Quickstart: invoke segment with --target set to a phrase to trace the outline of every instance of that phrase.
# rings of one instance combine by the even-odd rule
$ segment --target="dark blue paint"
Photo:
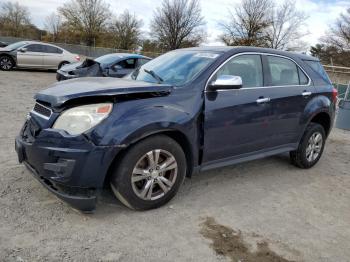
[[[314,60],[312,57],[273,50],[256,48],[223,48],[206,48],[221,53],[217,60],[189,83],[181,87],[110,78],[88,78],[65,81],[38,93],[34,98],[52,107],[54,112],[50,120],[46,121],[33,114],[30,116],[40,124],[42,130],[35,138],[34,143],[27,143],[19,136],[16,141],[23,150],[26,162],[37,172],[38,176],[51,182],[59,187],[80,188],[97,190],[102,187],[109,169],[119,153],[130,145],[149,135],[165,132],[177,132],[183,136],[190,150],[185,152],[192,160],[192,170],[203,170],[289,151],[295,150],[307,125],[316,114],[324,112],[328,115],[333,123],[335,106],[332,100],[332,85],[326,82],[304,64],[303,59]],[[243,52],[253,52],[279,54],[292,58],[305,70],[312,80],[312,84],[307,86],[262,88],[204,92],[207,80],[218,67],[231,56]],[[109,117],[93,129],[82,135],[72,137],[63,131],[50,129],[61,111],[72,106],[87,103],[87,98],[90,103],[96,100],[113,101],[114,107]],[[63,176],[44,169],[44,163],[57,163],[69,159],[75,162],[70,175]],[[257,105],[256,100],[262,97],[271,97],[271,102]],[[314,93],[309,97],[300,96],[305,90]],[[265,85],[269,84],[265,78]]]

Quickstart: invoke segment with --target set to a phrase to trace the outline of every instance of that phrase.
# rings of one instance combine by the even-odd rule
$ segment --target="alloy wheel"
[[[162,197],[168,192],[169,192],[175,183],[177,175],[178,169],[178,165],[176,160],[174,156],[169,152],[165,150],[160,149],[156,149],[148,152],[141,157],[138,161],[133,170],[131,178],[132,187],[135,194],[140,198],[144,200],[154,200],[158,199]]]
[[[4,58],[1,58],[0,63],[0,67],[4,70],[10,70],[13,66],[13,64],[10,58],[6,57],[2,57]]]
[[[319,156],[321,152],[323,144],[323,138],[321,133],[319,132],[314,132],[309,139],[308,144],[306,150],[306,157],[309,162],[312,162],[316,160]]]

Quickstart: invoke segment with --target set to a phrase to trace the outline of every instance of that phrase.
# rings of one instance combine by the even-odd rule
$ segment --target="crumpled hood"
[[[62,71],[67,72],[75,70],[75,69],[83,64],[83,61],[79,62],[78,62],[65,65],[61,67],[59,71]]]
[[[39,92],[33,97],[37,100],[51,104],[52,107],[59,107],[68,101],[74,99],[89,97],[110,96],[114,96],[126,94],[147,93],[155,92],[156,93],[168,93],[172,91],[172,86],[163,84],[150,83],[126,79],[120,79],[105,77],[88,77],[84,78],[80,78],[56,83],[49,87],[49,88]]]

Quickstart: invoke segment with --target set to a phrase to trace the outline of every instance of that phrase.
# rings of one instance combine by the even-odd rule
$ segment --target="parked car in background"
[[[108,54],[97,58],[93,60],[91,59],[86,59],[85,61],[63,66],[57,72],[56,78],[58,81],[75,78],[81,77],[94,76],[106,76],[119,78],[123,77],[151,60],[151,58],[136,54],[118,53]]]
[[[103,78],[88,78],[58,83],[36,94],[36,103],[29,115],[15,143],[19,161],[25,163],[39,181],[53,193],[76,208],[85,211],[93,211],[99,190],[109,184],[118,199],[128,207],[141,210],[160,207],[174,197],[185,177],[198,172],[282,153],[289,152],[292,163],[301,168],[311,168],[320,160],[327,138],[331,131],[334,120],[337,98],[337,93],[318,59],[310,56],[270,49],[246,47],[200,47],[173,51],[156,58],[132,73],[129,77],[121,79]]]
[[[0,49],[1,47],[5,47],[9,44],[8,43],[0,41]]]
[[[18,68],[26,68],[49,69],[54,69],[56,70],[62,67],[63,65],[75,62],[80,61],[80,57],[65,50],[57,46],[50,44],[40,42],[30,41],[21,41],[7,46],[3,48],[0,48],[0,70],[10,70],[15,67]]]

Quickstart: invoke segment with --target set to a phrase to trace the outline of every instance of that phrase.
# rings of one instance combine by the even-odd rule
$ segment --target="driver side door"
[[[17,51],[17,64],[19,67],[34,68],[40,68],[44,67],[44,50],[43,45],[39,44],[29,44],[29,45],[22,47],[26,49],[26,51]]]
[[[136,59],[127,59],[119,62],[112,66],[108,73],[110,77],[115,77],[120,78],[125,76],[129,74],[135,70],[136,66]]]
[[[240,54],[233,57],[223,64],[211,77],[208,81],[209,85],[219,77],[223,75],[240,76],[242,79],[242,89],[210,90],[207,86],[205,94],[204,147],[203,161],[204,169],[206,165],[215,165],[219,163],[245,157],[260,151],[269,147],[270,141],[272,139],[271,121],[273,118],[273,108],[270,100],[269,100],[271,89],[264,88],[264,74],[261,54]]]

